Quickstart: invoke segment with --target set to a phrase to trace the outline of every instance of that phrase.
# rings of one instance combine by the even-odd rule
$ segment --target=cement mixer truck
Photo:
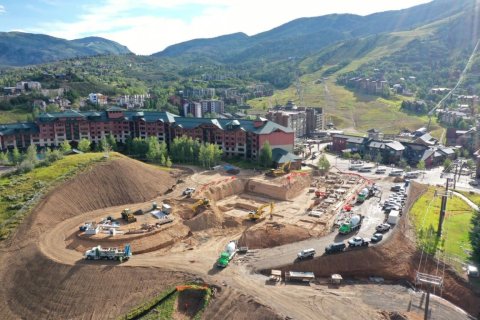
[[[237,243],[234,239],[227,244],[227,245],[225,249],[220,255],[220,256],[217,261],[217,266],[221,268],[225,268],[233,258],[237,252]]]
[[[368,188],[364,188],[358,193],[357,198],[357,203],[363,203],[369,196],[369,190]]]
[[[343,235],[348,234],[352,232],[360,229],[363,220],[363,216],[359,215],[353,215],[347,220],[339,227],[339,233]]]

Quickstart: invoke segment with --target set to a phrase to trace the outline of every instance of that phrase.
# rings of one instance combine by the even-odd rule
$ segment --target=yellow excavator
[[[208,206],[210,204],[210,200],[206,198],[203,198],[194,203],[192,207],[191,207],[194,212],[201,206]]]
[[[272,201],[271,203],[267,203],[260,206],[255,210],[250,211],[248,214],[248,218],[251,220],[255,221],[261,218],[262,218],[266,211],[265,209],[269,207],[270,207],[270,211],[269,212],[271,218],[274,207],[274,203]]]
[[[276,177],[281,176],[290,172],[290,170],[291,162],[289,161],[287,162],[275,169],[270,169],[266,174],[267,176]]]

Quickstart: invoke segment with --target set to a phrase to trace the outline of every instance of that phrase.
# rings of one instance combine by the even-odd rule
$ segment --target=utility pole
[[[430,285],[428,285],[427,288],[427,294],[426,298],[425,305],[424,320],[428,320],[429,309],[430,295]]]
[[[446,212],[446,208],[448,195],[449,189],[449,178],[447,178],[446,189],[445,193],[442,196],[440,212],[439,218],[439,222],[437,230],[437,237],[440,237],[442,233],[443,224]]]
[[[432,287],[440,287],[440,289],[443,285],[443,277],[436,276],[424,273],[421,273],[417,271],[416,279],[415,280],[415,284],[422,284],[426,285],[426,299],[425,303],[424,320],[428,320],[429,311],[430,293]]]

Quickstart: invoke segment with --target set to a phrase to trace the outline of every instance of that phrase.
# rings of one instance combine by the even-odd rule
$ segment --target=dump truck
[[[364,216],[358,215],[353,215],[346,221],[340,226],[339,231],[340,234],[348,234],[352,232],[360,229],[362,223],[363,217]]]
[[[130,245],[131,244],[127,244],[123,250],[116,248],[103,248],[99,245],[85,252],[85,260],[116,260],[121,262],[126,261],[132,256]]]
[[[217,261],[217,266],[221,268],[225,268],[233,258],[237,252],[237,243],[234,239],[227,244],[227,245],[225,249],[220,255]]]
[[[137,221],[137,218],[129,211],[131,210],[127,208],[123,210],[121,214],[123,219],[128,223],[135,222]]]

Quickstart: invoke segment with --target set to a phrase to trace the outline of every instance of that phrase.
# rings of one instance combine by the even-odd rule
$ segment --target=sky
[[[372,13],[406,8],[431,1],[425,0],[286,0],[150,0],[0,0],[0,31],[17,31],[46,34],[70,40],[90,36],[98,36],[119,42],[135,53],[145,55],[161,51],[169,45],[197,38],[208,38],[238,32],[242,32],[251,35],[266,31],[297,18],[318,16],[334,13],[350,13],[365,15]]]

